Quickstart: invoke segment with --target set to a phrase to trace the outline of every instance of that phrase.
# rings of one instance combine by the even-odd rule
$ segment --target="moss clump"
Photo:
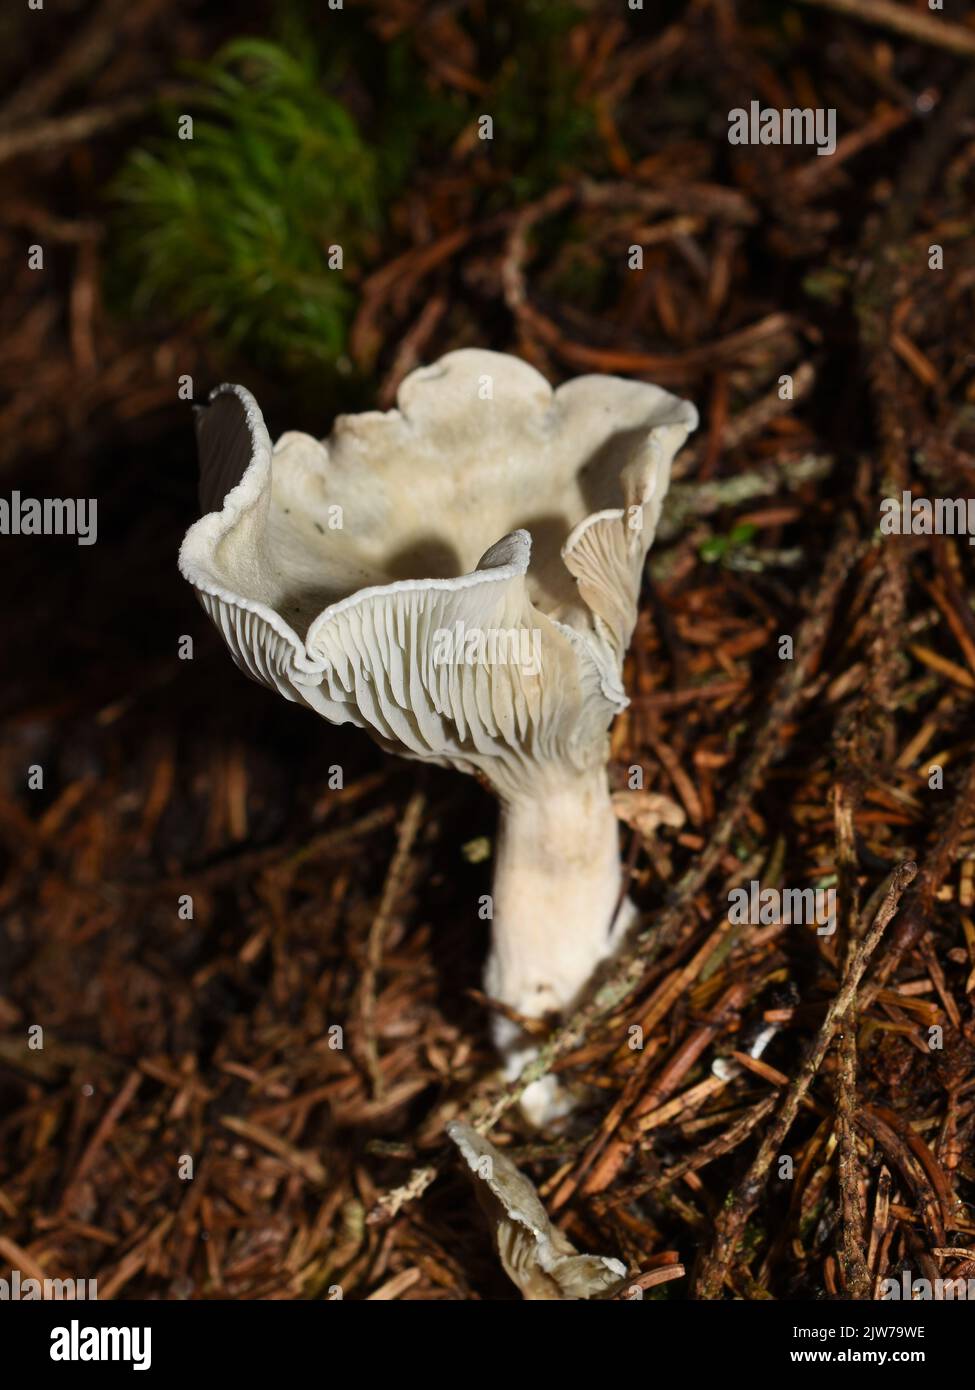
[[[134,312],[163,309],[177,319],[201,316],[231,345],[244,342],[258,357],[284,365],[330,363],[342,352],[354,297],[349,285],[357,260],[380,225],[382,172],[377,159],[346,107],[326,90],[312,49],[299,55],[269,41],[242,38],[229,44],[210,62],[193,69],[200,85],[186,113],[193,116],[192,139],[179,139],[180,112],[167,112],[172,133],[130,153],[111,189],[117,208],[114,272]],[[337,269],[335,247],[340,247],[344,269]]]
[[[392,207],[410,179],[443,212],[454,200],[462,217],[488,214],[537,195],[563,178],[601,169],[603,157],[593,101],[581,94],[581,75],[568,36],[583,14],[575,4],[542,0],[501,0],[488,14],[466,21],[465,34],[477,56],[485,90],[476,94],[445,88],[412,31],[387,40],[376,37],[366,15],[352,16],[328,36],[297,8],[278,27],[279,39],[237,39],[191,70],[194,86],[179,109],[165,110],[166,132],[131,150],[109,189],[116,208],[107,282],[112,300],[133,315],[161,314],[178,323],[194,319],[207,335],[264,367],[321,378],[321,369],[340,366],[364,271],[395,254]],[[483,112],[494,117],[494,138],[488,146],[465,138]],[[192,138],[186,138],[185,117],[192,117]]]

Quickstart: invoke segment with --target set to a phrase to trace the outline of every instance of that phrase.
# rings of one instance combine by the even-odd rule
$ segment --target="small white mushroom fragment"
[[[476,1197],[489,1222],[495,1246],[505,1271],[528,1301],[601,1298],[620,1288],[627,1278],[626,1265],[614,1258],[580,1254],[561,1230],[551,1222],[534,1185],[502,1152],[468,1125],[455,1120],[446,1126],[448,1135],[457,1146],[475,1180]]]
[[[623,706],[622,663],[634,627],[645,557],[660,515],[673,457],[697,422],[695,407],[654,386],[606,376],[583,376],[554,390],[534,368],[512,356],[464,349],[406,377],[395,410],[340,417],[327,441],[287,432],[273,448],[256,402],[242,386],[219,386],[196,414],[204,516],[188,530],[179,563],[243,671],[330,721],[365,728],[386,750],[476,774],[496,792],[501,806],[492,895],[492,937],[484,988],[513,1013],[531,1019],[572,1009],[600,963],[616,951],[633,917],[623,892],[617,824],[607,778],[608,728]],[[517,1075],[535,1047],[512,1018],[498,1015],[494,1033],[509,1078]],[[552,1077],[528,1087],[521,1108],[538,1124],[570,1108]]]

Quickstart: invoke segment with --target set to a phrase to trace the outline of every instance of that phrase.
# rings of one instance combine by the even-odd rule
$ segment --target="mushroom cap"
[[[605,376],[584,376],[553,390],[536,370],[516,357],[479,350],[460,350],[405,378],[394,410],[339,417],[328,441],[286,432],[273,448],[257,403],[242,386],[220,385],[197,413],[203,515],[185,536],[179,563],[242,669],[259,681],[313,708],[332,722],[357,724],[393,751],[485,774],[501,790],[518,787],[529,764],[551,760],[580,769],[602,756],[606,728],[624,703],[620,669],[636,618],[642,568],[668,485],[671,460],[697,421],[695,407],[654,386]]]

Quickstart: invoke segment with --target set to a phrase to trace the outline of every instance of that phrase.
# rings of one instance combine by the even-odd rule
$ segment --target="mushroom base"
[[[485,992],[527,1018],[572,1010],[599,965],[617,951],[635,914],[630,901],[619,902],[623,884],[617,818],[613,809],[604,767],[582,775],[548,779],[531,798],[504,800],[501,808],[494,879],[492,944],[485,975]],[[534,1124],[546,1123],[572,1109],[571,1099],[553,1076],[544,1078],[526,1089],[520,1106]],[[494,1040],[501,1053],[506,1075],[513,1080],[537,1051],[517,1024],[502,1016],[495,1017]]]

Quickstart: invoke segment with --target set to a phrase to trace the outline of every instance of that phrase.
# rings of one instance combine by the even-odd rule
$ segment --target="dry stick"
[[[580,1187],[587,1196],[605,1191],[616,1177],[629,1155],[638,1135],[622,1138],[618,1134],[627,1115],[632,1119],[651,1112],[665,1101],[727,1023],[727,1014],[741,1009],[747,996],[747,988],[743,981],[735,981],[724,992],[704,1022],[692,1030],[669,1057],[665,1058],[653,1083],[645,1090],[645,1067],[637,1069],[591,1142],[577,1160],[574,1170],[561,1183],[551,1198],[549,1209],[554,1213],[566,1205]]]
[[[876,506],[878,496],[900,495],[911,482],[910,440],[913,424],[905,407],[902,367],[892,345],[892,324],[895,307],[923,273],[924,260],[916,253],[905,258],[904,252],[926,196],[956,141],[975,98],[975,69],[958,83],[906,158],[883,216],[873,219],[861,244],[860,268],[853,296],[859,341],[862,348],[879,446],[873,471],[875,495],[861,498],[864,507]],[[854,764],[892,762],[896,756],[897,688],[904,671],[904,629],[909,573],[902,541],[889,541],[882,549],[882,578],[873,607],[868,653],[868,673],[851,742]]]
[[[151,98],[134,97],[123,100],[112,106],[97,106],[59,118],[41,121],[26,127],[0,133],[0,163],[21,155],[49,149],[80,141],[144,112],[151,103]]]
[[[586,208],[608,207],[617,211],[621,205],[632,206],[645,213],[653,215],[672,210],[680,213],[725,219],[736,225],[755,225],[760,218],[753,202],[742,191],[717,184],[702,182],[682,182],[668,187],[650,188],[639,187],[628,181],[597,181],[583,178],[573,191]]]
[[[874,25],[889,29],[921,42],[946,49],[960,55],[975,56],[975,32],[962,25],[911,9],[909,5],[882,0],[799,0],[799,3],[826,9]]]
[[[874,1298],[877,1296],[880,1272],[884,1265],[884,1256],[894,1232],[890,1227],[890,1211],[891,1177],[890,1171],[885,1162],[881,1167],[878,1175],[871,1222],[871,1230],[867,1256],[868,1265],[874,1276]]]
[[[890,344],[890,325],[895,302],[903,290],[905,270],[899,259],[925,196],[956,138],[963,119],[975,98],[975,83],[971,74],[957,86],[905,163],[886,213],[864,241],[864,272],[857,287],[855,304],[860,338],[867,355],[869,379],[880,443],[877,485],[883,495],[909,486],[910,461],[899,366]],[[896,681],[902,647],[903,615],[907,599],[907,569],[894,545],[884,550],[884,570],[870,648],[872,670],[856,716],[859,726],[850,742],[850,765],[857,765],[856,743],[874,744],[882,722],[886,730],[884,751],[889,757],[895,741]],[[848,1294],[855,1299],[870,1298],[871,1282],[864,1254],[864,1220],[860,1196],[860,1173],[856,1153],[856,1005],[845,1020],[839,1048],[837,1079],[838,1177],[842,1210],[841,1265]],[[902,912],[893,945],[858,1001],[864,1011],[920,936],[931,902],[918,908],[935,867],[927,862],[909,903]],[[852,831],[853,791],[851,778],[841,778],[837,791],[837,810],[850,795],[849,824],[844,827],[837,816],[838,863],[844,894],[852,902],[848,920],[855,923],[855,850]],[[942,33],[945,24],[940,20],[928,21]],[[942,854],[942,874],[948,866]],[[871,762],[877,749],[869,748]]]
[[[957,854],[961,839],[975,812],[975,759],[970,765],[961,789],[943,818],[943,825],[934,848],[925,858],[923,866],[899,921],[890,950],[879,965],[874,977],[861,993],[858,1003],[862,1012],[869,1009],[880,991],[894,974],[909,951],[916,947],[927,929],[936,895]]]
[[[650,926],[642,931],[592,995],[561,1028],[557,1029],[514,1083],[478,1104],[476,1094],[466,1096],[461,1108],[472,1105],[471,1124],[485,1135],[519,1099],[527,1087],[547,1074],[558,1060],[582,1044],[591,1029],[610,1016],[642,982],[649,966],[678,935],[693,901],[719,862],[768,767],[778,751],[782,729],[800,704],[803,688],[816,666],[844,581],[864,551],[847,519],[842,524],[819,581],[812,610],[800,629],[795,648],[800,655],[784,669],[752,751],[744,765],[706,849],[677,883],[671,903]],[[413,1170],[406,1183],[381,1195],[369,1217],[370,1224],[391,1219],[403,1206],[421,1196],[432,1183],[447,1153],[446,1149],[435,1162]]]
[[[85,140],[102,131],[124,123],[147,112],[159,101],[193,96],[195,88],[184,86],[165,86],[154,92],[123,98],[113,104],[94,106],[63,116],[42,120],[0,132],[0,163],[25,154],[61,148]]]
[[[101,1273],[98,1279],[98,1294],[100,1302],[111,1300],[120,1289],[145,1266],[154,1249],[158,1247],[174,1222],[174,1213],[167,1213],[147,1234],[134,1249],[127,1252],[119,1261],[106,1279]]]
[[[861,1177],[856,1148],[855,1123],[857,1104],[857,1020],[855,1005],[845,1020],[840,1038],[837,1086],[837,1117],[838,1161],[837,1168],[841,1199],[842,1227],[841,1261],[847,1292],[851,1299],[862,1300],[870,1298],[871,1282],[865,1259],[865,1218],[860,1188]]]
[[[957,854],[962,836],[975,815],[975,760],[970,765],[961,789],[943,820],[943,827],[933,852],[927,856],[916,891],[917,909],[923,919],[929,918],[937,893]]]
[[[786,456],[781,462],[761,465],[755,469],[706,482],[672,482],[657,526],[655,544],[681,536],[698,518],[711,516],[723,508],[771,497],[785,490],[794,495],[803,484],[822,481],[834,471],[835,459],[829,455],[807,453],[792,457]],[[667,574],[667,566],[658,555],[656,562],[651,558],[650,572],[653,579]],[[647,700],[658,704],[660,696],[637,696],[634,703]],[[714,681],[705,688],[708,692],[729,682]],[[681,465],[678,476],[683,477],[691,468]],[[975,662],[971,670],[975,676]]]
[[[422,362],[427,345],[448,308],[448,297],[443,291],[438,291],[429,298],[415,321],[403,336],[396,350],[392,364],[378,392],[378,403],[381,408],[388,409],[395,405],[398,390],[404,378]]]
[[[838,140],[832,156],[815,162],[808,161],[788,176],[788,183],[792,192],[805,201],[815,196],[821,187],[830,185],[835,181],[836,172],[841,165],[859,155],[867,148],[899,130],[917,116],[912,106],[905,108],[886,109],[859,129],[850,132]]]
[[[773,420],[793,412],[797,403],[809,395],[816,379],[815,366],[806,360],[794,372],[792,397],[782,399],[778,385],[765,396],[752,403],[727,423],[721,436],[721,452],[726,454],[765,429]],[[672,473],[672,477],[682,477],[695,471],[703,461],[707,451],[707,443],[690,445],[679,456]]]
[[[888,879],[884,898],[869,930],[854,952],[839,991],[830,1005],[819,1033],[781,1104],[776,1120],[767,1132],[750,1167],[717,1220],[714,1240],[695,1281],[695,1296],[706,1300],[718,1296],[750,1215],[758,1201],[767,1173],[824,1059],[835,1032],[851,1005],[867,965],[887,926],[896,913],[901,896],[917,873],[917,864],[907,861],[893,870]]]
[[[975,76],[970,74],[954,90],[923,139],[917,143],[903,169],[886,214],[865,241],[864,270],[856,295],[857,326],[868,357],[870,386],[881,444],[878,483],[883,494],[909,486],[909,453],[898,366],[890,345],[890,320],[905,272],[898,259],[925,196],[952,145],[975,98]],[[837,1076],[838,1174],[842,1214],[841,1264],[848,1293],[856,1299],[870,1298],[871,1282],[864,1254],[864,1230],[856,1147],[856,1005],[844,1021]],[[872,671],[857,714],[856,739],[850,739],[851,764],[856,765],[855,744],[877,727],[874,712],[886,716],[887,752],[894,743],[895,685],[907,592],[907,570],[895,548],[888,547],[884,555],[884,574],[871,649]],[[921,938],[936,888],[945,874],[964,821],[964,808],[975,784],[971,770],[964,793],[953,805],[947,830],[925,866],[899,922],[892,946],[857,1002],[864,1012],[909,950]],[[851,778],[841,778],[837,791],[838,864],[843,894],[852,903],[848,919],[855,923],[855,851],[851,822],[855,804]],[[944,32],[943,20],[924,20]],[[921,17],[899,9],[898,16]]]
[[[855,1116],[857,1105],[857,1008],[855,999],[844,1021],[840,1038],[837,1099],[838,1177],[841,1197],[842,1233],[841,1261],[846,1288],[851,1298],[861,1301],[870,1297],[871,1282],[865,1259],[864,1213],[860,1193],[860,1171],[856,1153]],[[835,787],[834,806],[841,919],[847,930],[846,970],[851,968],[859,935],[860,905],[855,839],[854,816],[859,800],[856,789],[850,785],[852,779],[842,776]]]
[[[314,1154],[301,1151],[274,1132],[262,1125],[237,1116],[224,1115],[220,1117],[220,1123],[226,1128],[255,1146],[267,1150],[308,1181],[319,1186],[324,1186],[327,1176],[327,1169]]]
[[[103,1116],[83,1154],[73,1175],[64,1189],[60,1205],[60,1212],[66,1212],[78,1187],[85,1178],[122,1115],[134,1098],[144,1079],[143,1073],[136,1069],[130,1072],[123,1085]]]
[[[532,219],[553,215],[576,200],[587,207],[615,206],[623,201],[645,213],[653,214],[672,210],[725,219],[734,224],[751,225],[758,221],[758,211],[742,193],[719,185],[693,182],[656,189],[636,188],[630,183],[599,183],[586,179],[552,188],[539,201],[524,208],[502,210],[479,223],[457,226],[430,244],[412,247],[370,275],[361,287],[360,306],[350,333],[350,352],[356,360],[371,360],[382,338],[375,320],[389,299],[405,302],[424,277],[472,241],[521,224],[527,214]],[[507,287],[510,274],[502,265],[502,277]]]
[[[691,1155],[677,1162],[670,1167],[645,1179],[616,1196],[604,1194],[600,1201],[607,1208],[626,1206],[651,1191],[657,1196],[662,1194],[687,1173],[695,1173],[715,1160],[731,1152],[747,1139],[753,1130],[773,1109],[778,1096],[773,1092],[756,1103],[728,1128]],[[640,1148],[645,1148],[649,1145],[645,1140]]]
[[[599,205],[609,194],[621,201],[623,192],[610,193],[618,185],[602,186],[584,182],[576,186],[566,185],[550,190],[545,196],[521,209],[512,221],[501,266],[501,278],[505,303],[522,330],[570,364],[592,370],[648,374],[665,383],[681,383],[697,371],[728,360],[766,340],[796,331],[801,326],[791,315],[777,311],[714,342],[666,354],[593,346],[565,337],[557,324],[535,307],[530,299],[525,268],[530,260],[529,233],[539,221],[548,218],[578,198],[587,206]],[[689,197],[692,185],[681,191]]]
[[[43,1284],[48,1277],[45,1270],[31,1255],[28,1251],[7,1237],[0,1235],[0,1257],[9,1263],[12,1269],[16,1269]]]
[[[907,1186],[913,1193],[916,1206],[923,1210],[923,1220],[934,1245],[944,1244],[945,1227],[952,1217],[953,1198],[942,1171],[921,1139],[891,1111],[879,1106],[865,1105],[857,1118],[858,1127],[869,1135],[900,1173]],[[904,1232],[910,1240],[910,1222]]]
[[[384,941],[393,910],[409,876],[410,853],[421,823],[425,800],[424,792],[416,791],[410,798],[400,826],[396,849],[387,874],[379,907],[369,931],[365,963],[360,988],[359,1010],[363,1041],[362,1049],[372,1085],[373,1098],[378,1099],[384,1094],[384,1079],[381,1071],[375,1025],[377,980],[382,958]]]
[[[255,873],[259,870],[272,874],[289,872],[307,861],[346,847],[351,840],[371,833],[395,820],[396,807],[389,803],[368,812],[355,822],[323,832],[309,840],[297,841],[289,854],[289,845],[281,843],[250,849],[221,858],[215,863],[188,870],[184,875],[138,883],[104,880],[98,886],[99,896],[110,897],[124,888],[126,893],[142,897],[187,884],[211,887]]]
[[[108,58],[125,43],[132,44],[138,33],[148,25],[165,6],[164,0],[104,0],[84,25],[75,29],[68,42],[61,44],[59,56],[52,66],[24,82],[11,96],[0,111],[0,122],[5,127],[26,117],[40,114],[55,105],[69,88],[101,67]]]
[[[747,1139],[753,1130],[774,1108],[778,1096],[774,1093],[764,1097],[749,1109],[745,1114],[725,1131],[705,1145],[696,1153],[689,1156],[661,1174],[658,1184],[648,1185],[644,1191],[665,1192],[686,1172],[695,1173],[716,1159],[731,1152]]]

